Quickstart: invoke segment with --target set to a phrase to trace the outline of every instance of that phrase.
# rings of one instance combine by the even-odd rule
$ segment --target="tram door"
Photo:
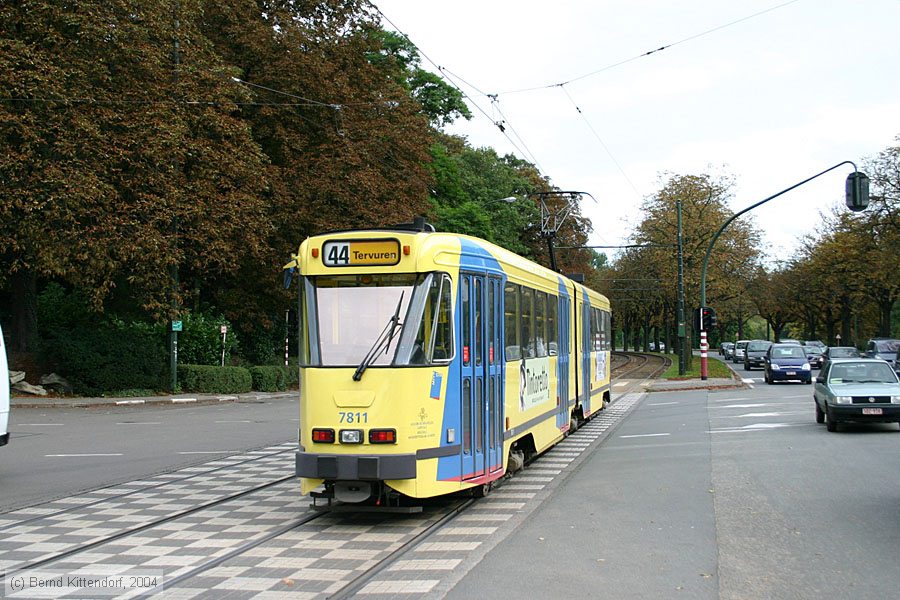
[[[590,400],[591,356],[591,346],[592,342],[591,333],[591,309],[590,304],[586,302],[582,302],[581,321],[581,327],[579,331],[581,351],[581,378],[580,401],[585,408],[585,415],[590,408],[589,404]]]
[[[557,419],[557,425],[561,427],[568,425],[569,421],[569,363],[570,359],[569,340],[570,325],[569,320],[569,299],[560,295],[558,302],[558,312],[557,316],[558,330],[558,344],[557,357],[558,371],[557,378],[558,382],[559,412]]]
[[[462,425],[463,480],[482,477],[489,471],[502,466],[501,451],[502,446],[501,425],[501,379],[500,328],[502,288],[499,279],[471,273],[462,273],[460,277],[460,288],[462,355]]]

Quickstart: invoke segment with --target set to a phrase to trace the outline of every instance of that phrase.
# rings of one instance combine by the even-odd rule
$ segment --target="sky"
[[[558,189],[588,192],[580,207],[595,229],[588,242],[595,245],[624,245],[641,219],[641,201],[657,192],[671,174],[734,178],[731,210],[738,211],[848,159],[858,164],[897,144],[900,130],[900,0],[746,0],[739,2],[688,0],[456,0],[452,3],[423,0],[372,0],[389,21],[383,26],[404,32],[426,57],[421,66],[452,78],[469,97],[473,118],[447,127],[447,132],[465,136],[474,147],[487,147],[534,162]],[[838,168],[748,213],[762,234],[768,261],[789,257],[803,235],[817,235],[823,214],[844,201],[844,182],[852,166]],[[495,124],[503,120],[506,137]]]

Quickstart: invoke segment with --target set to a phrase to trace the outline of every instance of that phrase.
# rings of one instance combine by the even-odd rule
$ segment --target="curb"
[[[191,406],[215,404],[223,402],[229,402],[277,400],[284,398],[296,398],[298,392],[294,391],[269,393],[264,392],[236,395],[187,396],[170,396],[134,398],[50,398],[42,399],[18,396],[10,398],[11,408],[86,408],[109,407],[131,407],[177,405]]]

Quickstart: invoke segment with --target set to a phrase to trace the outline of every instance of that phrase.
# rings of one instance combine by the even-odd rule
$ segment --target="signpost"
[[[227,326],[225,325],[221,325],[220,330],[222,337],[222,344],[221,363],[224,368],[224,363],[226,346]]]

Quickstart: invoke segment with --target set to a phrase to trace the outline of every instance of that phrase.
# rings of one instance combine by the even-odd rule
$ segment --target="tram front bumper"
[[[312,479],[366,481],[412,479],[416,477],[416,454],[362,456],[351,455],[317,454],[298,451],[295,456],[295,471],[297,476]]]

